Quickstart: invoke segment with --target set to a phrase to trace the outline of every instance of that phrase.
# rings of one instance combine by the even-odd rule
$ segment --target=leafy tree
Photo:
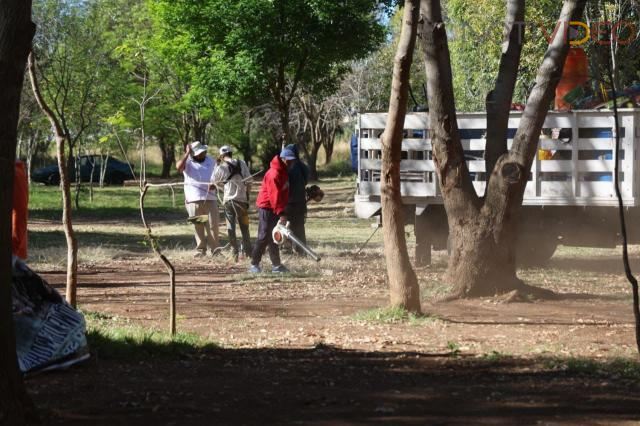
[[[500,63],[501,42],[504,29],[502,21],[505,11],[505,2],[497,2],[493,0],[448,0],[443,6],[450,28],[451,38],[450,42],[451,62],[453,73],[454,94],[458,111],[483,111],[486,97],[493,88],[494,79]],[[526,3],[525,19],[516,23],[516,30],[524,42],[514,94],[514,102],[524,103],[534,83],[538,58],[543,56],[556,23],[551,17],[557,16],[560,10],[561,3],[554,0],[541,0]]]
[[[348,70],[347,62],[364,56],[380,44],[385,34],[384,26],[375,19],[380,2],[372,0],[347,0],[339,2],[327,0],[246,0],[231,2],[223,0],[209,0],[205,1],[187,0],[179,2],[160,0],[156,10],[165,25],[164,30],[168,38],[181,40],[198,49],[197,65],[200,79],[206,87],[221,95],[223,108],[234,110],[238,104],[257,105],[267,98],[278,113],[281,133],[293,140],[290,124],[291,104],[302,85],[313,94],[329,93],[336,90],[341,76]]]

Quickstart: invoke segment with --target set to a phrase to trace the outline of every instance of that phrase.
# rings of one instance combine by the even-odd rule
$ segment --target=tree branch
[[[487,184],[497,160],[500,156],[507,152],[507,138],[509,113],[517,78],[522,48],[524,43],[525,0],[508,0],[506,13],[502,52],[499,69],[494,88],[488,93],[486,101],[487,123],[487,133],[485,153]]]

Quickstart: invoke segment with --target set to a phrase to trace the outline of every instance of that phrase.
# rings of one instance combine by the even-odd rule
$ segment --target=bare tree
[[[62,219],[67,245],[67,269],[66,298],[69,304],[76,307],[77,283],[77,255],[78,247],[72,222],[72,215],[70,181],[68,174],[68,166],[65,147],[69,142],[69,134],[63,127],[61,123],[61,119],[47,104],[42,95],[38,82],[36,60],[33,52],[30,52],[28,62],[28,70],[33,92],[38,104],[45,115],[49,119],[56,142],[58,166],[62,191],[63,208]]]
[[[310,173],[310,180],[318,180],[317,164],[318,154],[321,147],[324,147],[326,155],[330,159],[336,135],[339,129],[339,122],[341,114],[340,106],[335,96],[330,96],[323,99],[319,99],[311,94],[305,94],[296,98],[294,105],[302,111],[302,136],[297,138],[299,145],[302,146],[304,152],[307,159]],[[296,124],[296,120],[291,120],[292,124]]]
[[[385,130],[382,136],[382,153],[381,194],[385,257],[390,288],[390,300],[392,306],[398,306],[416,313],[421,313],[419,290],[417,278],[409,260],[404,229],[405,224],[400,189],[400,168],[404,121],[407,110],[410,72],[416,40],[420,6],[420,0],[405,0],[403,24],[394,64],[393,79],[389,105],[389,113]]]
[[[533,291],[516,277],[515,246],[517,238],[517,221],[529,172],[536,150],[541,129],[560,77],[569,48],[569,22],[580,19],[587,0],[565,0],[559,19],[562,24],[550,44],[538,72],[535,86],[530,95],[511,149],[506,151],[507,123],[503,116],[509,111],[498,107],[512,97],[511,79],[517,71],[519,47],[513,45],[512,33],[514,26],[509,24],[522,16],[524,1],[512,0],[507,9],[507,28],[497,87],[488,99],[488,103],[494,102],[490,126],[496,126],[494,139],[487,142],[500,146],[492,151],[495,160],[484,199],[477,196],[468,171],[457,125],[447,36],[439,0],[422,0],[421,7],[424,22],[422,32],[429,97],[431,132],[435,167],[440,183],[449,225],[451,247],[447,275],[447,279],[454,284],[453,297],[464,297],[490,295],[516,290]]]
[[[11,217],[17,131],[20,101],[25,65],[35,28],[31,20],[31,0],[1,0],[0,5],[0,177],[0,248],[1,252],[0,260],[0,425],[22,425],[35,418],[35,410],[25,390],[21,374],[18,369],[11,301],[12,256],[11,249]]]

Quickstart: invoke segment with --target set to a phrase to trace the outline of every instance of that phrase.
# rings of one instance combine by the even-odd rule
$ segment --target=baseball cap
[[[288,148],[284,148],[281,152],[279,157],[285,160],[295,160],[297,159],[294,152],[290,149]]]
[[[226,146],[222,146],[219,150],[219,154],[222,155],[228,154],[232,154],[233,151],[232,150],[230,146],[224,145]]]

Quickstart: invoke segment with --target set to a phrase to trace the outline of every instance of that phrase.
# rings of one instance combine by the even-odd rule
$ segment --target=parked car
[[[106,167],[106,171],[104,177],[104,184],[122,185],[125,180],[135,179],[128,164],[109,156]],[[97,155],[84,155],[79,157],[80,165],[80,175],[82,183],[91,181],[91,172],[93,167],[93,182],[98,183],[99,181],[101,165],[103,159]],[[42,183],[49,185],[58,185],[60,182],[60,176],[57,163],[55,164],[34,170],[31,175],[32,181]],[[75,183],[76,177],[76,169],[75,164],[70,168],[69,173],[70,181]]]

